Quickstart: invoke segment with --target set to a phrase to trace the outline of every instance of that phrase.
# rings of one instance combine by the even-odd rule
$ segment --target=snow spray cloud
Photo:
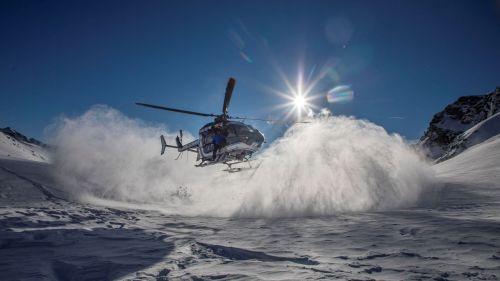
[[[54,175],[72,195],[93,195],[100,198],[132,202],[163,202],[170,198],[169,193],[184,178],[189,176],[182,173],[186,171],[188,164],[184,161],[175,162],[170,161],[164,162],[159,156],[159,135],[164,134],[171,142],[174,136],[167,133],[163,127],[149,127],[139,121],[127,118],[117,111],[108,107],[99,105],[93,107],[83,115],[75,119],[61,118],[56,125],[51,140],[57,147],[54,159]]]
[[[71,194],[78,198],[99,198],[157,206],[169,213],[183,215],[269,217],[330,215],[342,212],[350,212],[398,208],[416,204],[423,189],[432,183],[432,171],[404,141],[399,135],[390,135],[382,128],[370,122],[347,117],[317,117],[312,123],[295,125],[259,155],[254,163],[257,169],[231,174],[222,171],[222,166],[199,168],[193,167],[195,155],[174,162],[177,153],[169,151],[167,156],[159,157],[159,135],[164,134],[172,143],[174,136],[161,127],[152,127],[126,117],[117,111],[104,106],[96,106],[76,119],[61,119],[54,130],[53,143],[58,147],[54,160],[54,174],[61,185]],[[179,190],[183,192],[188,196],[180,196]]]
[[[409,147],[399,135],[390,135],[381,127],[369,122],[349,117],[320,117],[311,124],[299,124],[287,131],[283,137],[272,144],[261,156],[262,164],[253,176],[249,193],[236,213],[243,216],[281,216],[328,215],[340,212],[346,212],[389,209],[410,206],[417,203],[421,192],[432,183],[433,173],[429,166],[421,161],[419,156]]]

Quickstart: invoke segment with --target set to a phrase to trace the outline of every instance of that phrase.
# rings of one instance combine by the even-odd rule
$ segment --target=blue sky
[[[488,93],[500,85],[500,15],[496,1],[437,1],[206,1],[1,1],[0,9],[0,126],[11,126],[28,135],[43,138],[43,129],[61,115],[78,116],[95,104],[106,104],[133,118],[139,118],[152,123],[164,123],[174,130],[181,128],[194,132],[209,119],[151,110],[133,105],[136,100],[210,113],[220,113],[226,81],[231,76],[238,79],[230,109],[231,114],[261,117],[278,117],[285,113],[274,108],[286,101],[269,90],[287,91],[281,72],[294,84],[300,71],[305,78],[327,73],[310,93],[321,96],[311,102],[319,108],[327,107],[335,114],[352,115],[370,120],[409,139],[415,139],[421,136],[433,114],[460,96]],[[354,92],[354,99],[343,103],[328,103],[324,93],[338,85],[349,85]],[[265,124],[257,124],[258,128],[271,135],[277,129]]]

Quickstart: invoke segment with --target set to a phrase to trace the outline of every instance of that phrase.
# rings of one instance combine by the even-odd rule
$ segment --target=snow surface
[[[488,139],[484,142],[478,145],[471,147],[455,157],[434,166],[437,173],[440,177],[452,182],[466,183],[472,186],[489,186],[500,189],[500,133],[494,137]]]
[[[54,164],[28,160],[0,159],[0,280],[257,280],[296,280],[315,279],[338,280],[497,280],[500,276],[500,187],[498,178],[500,163],[500,136],[468,149],[458,156],[434,166],[437,180],[431,188],[426,188],[416,204],[400,205],[395,202],[394,208],[341,211],[321,217],[310,212],[296,213],[297,217],[216,217],[199,214],[188,216],[174,215],[164,206],[142,202],[119,201],[104,197],[86,203],[74,189],[69,189],[53,176]],[[188,207],[197,197],[191,198],[189,192],[182,188],[174,195]],[[272,148],[280,150],[293,148],[294,136],[304,137],[299,131],[282,140],[288,145]],[[375,132],[372,126],[366,123],[364,129],[381,140],[398,141]],[[338,120],[337,126],[352,127],[354,121]],[[358,156],[354,151],[369,153],[356,147],[344,160]],[[377,165],[376,175],[384,175],[385,165]],[[125,134],[124,141],[135,145],[134,137]],[[235,194],[224,198],[228,204],[239,198]],[[299,201],[280,200],[280,204],[290,202],[300,209]],[[405,161],[414,162],[410,156],[404,156]],[[379,198],[377,194],[369,194],[367,198]],[[393,189],[397,192],[406,192],[406,189]],[[346,143],[341,143],[345,149],[350,149]],[[377,180],[371,189],[377,190]],[[346,194],[345,200],[351,200],[350,194]],[[346,174],[347,179],[358,175]],[[241,191],[241,187],[231,186]],[[354,138],[363,136],[349,135]]]
[[[35,161],[46,162],[50,161],[50,153],[45,149],[37,145],[29,143],[24,142],[7,135],[0,131],[0,158],[23,159]]]
[[[450,145],[446,154],[445,154],[437,160],[439,162],[450,158],[460,153],[468,148],[485,141],[500,134],[500,112],[499,112],[477,124],[457,137],[455,141]]]

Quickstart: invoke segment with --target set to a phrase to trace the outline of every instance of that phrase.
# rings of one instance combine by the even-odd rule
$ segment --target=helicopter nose
[[[263,144],[261,143],[264,143],[265,139],[263,134],[259,132],[258,136],[257,141],[259,144],[259,146]]]

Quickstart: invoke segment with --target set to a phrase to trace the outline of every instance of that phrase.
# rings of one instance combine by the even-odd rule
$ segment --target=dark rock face
[[[452,143],[464,132],[480,122],[490,117],[500,111],[500,87],[497,87],[495,91],[485,95],[460,97],[457,101],[449,105],[442,111],[434,115],[430,123],[428,128],[420,140],[419,145],[427,156],[432,159],[438,159],[447,153]]]
[[[6,128],[0,128],[0,132],[1,132],[10,137],[14,139],[25,143],[37,145],[43,147],[48,147],[47,145],[40,141],[33,138],[28,138],[24,135],[20,133],[9,127],[4,127]]]

